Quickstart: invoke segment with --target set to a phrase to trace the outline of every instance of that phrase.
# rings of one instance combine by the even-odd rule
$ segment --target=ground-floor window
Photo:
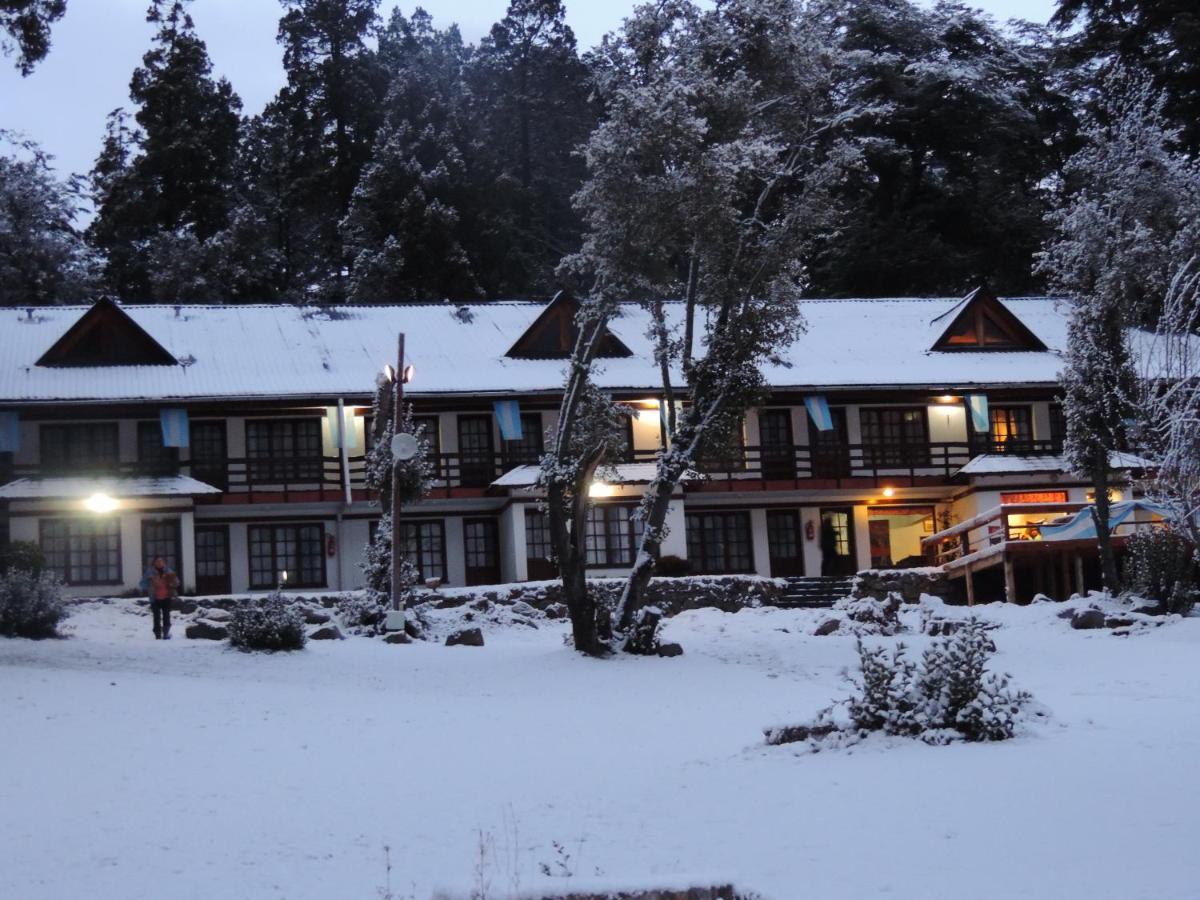
[[[142,564],[149,567],[153,560],[160,557],[164,559],[168,567],[179,574],[180,570],[180,519],[144,519],[141,524],[142,534]]]
[[[924,564],[921,539],[933,533],[935,526],[935,511],[933,507],[923,506],[893,506],[889,507],[869,507],[868,512],[868,529],[872,568],[912,567]]]
[[[586,522],[586,562],[588,566],[605,567],[625,566],[632,563],[641,535],[641,519],[634,516],[635,507],[608,504],[592,506],[588,511]]]
[[[402,548],[405,556],[417,570],[418,576],[422,582],[431,578],[447,579],[444,524],[442,520],[428,520],[424,521],[401,522],[400,531]]]
[[[548,515],[545,511],[528,507],[525,511],[525,532],[527,575],[532,580],[545,580],[554,578],[557,571],[553,561],[553,546]]]
[[[323,525],[317,524],[301,525],[251,525],[248,530],[250,561],[250,587],[257,589],[272,588],[283,582],[290,587],[324,587],[326,583]]]
[[[749,512],[705,512],[687,514],[686,519],[688,554],[693,571],[702,574],[744,573],[753,571],[754,567]]]
[[[121,549],[119,520],[112,518],[40,520],[40,543],[48,568],[56,572],[69,584],[117,584],[121,582]]]

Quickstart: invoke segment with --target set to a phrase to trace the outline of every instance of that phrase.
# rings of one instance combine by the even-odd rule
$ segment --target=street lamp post
[[[393,423],[393,434],[391,447],[393,468],[391,488],[392,547],[391,560],[391,603],[385,619],[385,631],[403,631],[405,627],[405,613],[402,594],[401,572],[402,540],[400,524],[400,493],[398,471],[400,464],[412,458],[418,449],[414,436],[399,431],[404,399],[404,384],[411,378],[412,368],[405,365],[405,335],[401,332],[398,337],[397,365],[392,378],[394,388],[392,413]]]

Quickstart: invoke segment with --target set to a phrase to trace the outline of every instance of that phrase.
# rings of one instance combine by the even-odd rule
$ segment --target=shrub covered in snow
[[[8,637],[21,637],[39,639],[58,636],[57,626],[68,615],[61,594],[61,583],[53,574],[46,572],[37,573],[17,568],[8,568],[0,579],[0,635]]]
[[[1190,612],[1196,601],[1198,591],[1195,579],[1195,549],[1189,541],[1175,532],[1164,529],[1132,534],[1126,544],[1125,573],[1126,586],[1136,595],[1151,601],[1167,612],[1185,615]]]
[[[994,741],[1012,738],[1023,708],[1032,700],[1029,694],[1010,688],[1009,676],[988,671],[986,665],[996,648],[982,623],[970,619],[950,637],[931,644],[918,662],[910,659],[903,643],[892,649],[859,645],[860,671],[850,678],[857,691],[849,698],[822,711],[812,725],[768,730],[767,741],[772,744],[824,738],[833,735],[853,739],[875,732],[918,738],[929,743],[942,744],[957,740]]]
[[[881,600],[869,596],[844,598],[835,603],[834,610],[844,615],[849,631],[857,635],[894,635],[903,631],[903,625],[898,616],[903,601],[899,593],[893,593]]]
[[[277,590],[264,597],[250,600],[233,608],[228,627],[230,645],[245,650],[297,650],[303,648],[306,640],[304,617],[301,610]]]
[[[46,567],[46,562],[44,554],[41,548],[37,543],[30,541],[11,541],[6,545],[0,546],[0,572],[6,572],[10,569],[14,569],[35,574],[41,573]]]

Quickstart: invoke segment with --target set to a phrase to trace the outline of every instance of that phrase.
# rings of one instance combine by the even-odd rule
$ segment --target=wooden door
[[[464,519],[463,524],[463,531],[465,566],[465,578],[467,586],[498,584],[502,581],[499,560],[498,528],[496,519]]]
[[[489,485],[496,476],[495,458],[492,431],[492,417],[488,415],[460,415],[458,419],[458,453],[460,481],[463,486],[481,487]]]
[[[854,575],[857,571],[856,554],[852,512],[851,508],[821,508],[820,513],[820,543],[822,555],[822,575],[833,576]]]
[[[820,431],[810,417],[808,423],[810,438],[812,476],[816,478],[845,478],[851,474],[848,434],[845,408],[831,408],[830,412],[833,428],[826,431]]]
[[[759,417],[760,447],[763,478],[769,480],[792,480],[796,477],[795,452],[791,413],[789,409],[761,410]]]
[[[804,575],[803,546],[799,512],[795,510],[773,510],[767,512],[767,530],[770,570],[771,577],[792,577]]]
[[[227,525],[197,525],[195,529],[196,591],[199,595],[227,594],[231,593],[231,587],[229,557],[229,533]]]

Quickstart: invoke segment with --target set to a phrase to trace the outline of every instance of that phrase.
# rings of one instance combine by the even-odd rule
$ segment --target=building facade
[[[554,427],[575,308],[567,298],[548,304],[516,302],[304,309],[292,306],[120,306],[116,304],[0,311],[0,539],[37,542],[74,594],[107,594],[133,590],[149,560],[162,555],[177,569],[187,592],[218,594],[288,588],[344,590],[361,586],[360,561],[379,513],[365,479],[372,399],[379,370],[395,361],[396,335],[404,331],[413,376],[405,391],[431,445],[434,484],[428,499],[401,511],[404,544],[423,577],[455,586],[553,578],[549,536],[535,480],[546,434]],[[698,467],[676,490],[664,551],[677,571],[788,576],[849,574],[862,569],[923,564],[938,554],[929,537],[1006,504],[1004,540],[1036,539],[1039,524],[1088,500],[1090,487],[1069,475],[1061,457],[1064,427],[1056,380],[1066,333],[1065,312],[1048,298],[999,299],[979,290],[966,298],[805,301],[806,334],[780,349],[768,368],[770,402],[747,413],[736,447]],[[597,476],[589,518],[589,569],[598,574],[622,573],[632,561],[638,532],[636,510],[663,441],[662,408],[644,311],[631,303],[611,327],[595,380],[629,409],[627,452]],[[1020,574],[1022,593],[1054,589],[1057,575],[1044,567]]]

